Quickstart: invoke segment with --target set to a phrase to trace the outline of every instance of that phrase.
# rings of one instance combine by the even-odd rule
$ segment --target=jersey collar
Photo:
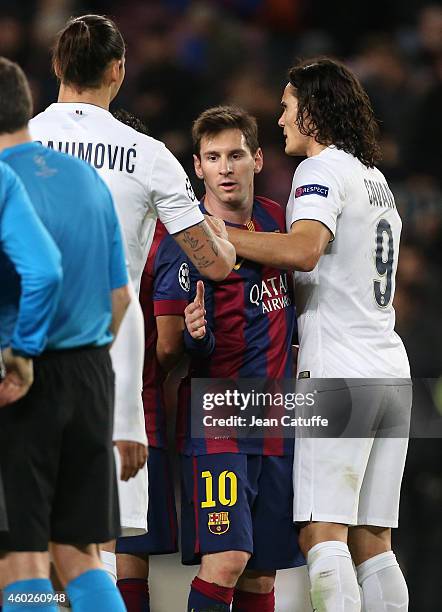
[[[90,103],[82,102],[57,102],[52,104],[45,110],[50,111],[54,110],[59,111],[61,110],[69,112],[69,111],[74,112],[78,110],[83,111],[87,111],[87,114],[97,114],[112,115],[109,111],[100,106],[95,105]]]
[[[5,148],[0,154],[0,160],[4,160],[13,155],[23,153],[27,151],[30,151],[43,148],[39,142],[31,141],[32,142],[27,142],[15,145],[11,147]]]
[[[254,226],[253,220],[255,216],[256,208],[260,203],[254,198],[252,209],[251,221],[247,224],[238,224],[230,222],[224,220],[225,225],[231,227],[247,229],[251,232],[250,225]],[[212,214],[207,211],[204,204],[205,196],[203,196],[200,201],[199,206],[201,212],[205,215],[212,216]]]

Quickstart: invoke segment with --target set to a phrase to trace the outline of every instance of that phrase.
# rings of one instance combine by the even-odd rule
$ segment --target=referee
[[[1,285],[0,302],[0,346],[4,349],[0,355],[0,407],[17,400],[26,394],[33,380],[32,360],[21,357],[19,353],[33,355],[42,351],[58,299],[61,286],[61,258],[57,247],[38,217],[21,182],[14,172],[5,163],[0,163],[0,281]],[[7,282],[12,276],[21,280],[19,292]],[[12,334],[7,337],[6,332],[7,327],[11,327]],[[10,344],[10,348],[5,348],[6,344]]]
[[[32,142],[27,127],[32,111],[30,91],[24,74],[16,64],[0,57],[0,160],[9,165],[21,178],[37,213],[61,252],[63,281],[59,302],[47,333],[45,352],[34,359],[34,382],[27,396],[0,410],[0,466],[3,476],[9,532],[0,535],[0,550],[6,551],[6,572],[3,596],[4,611],[27,609],[31,602],[40,601],[39,609],[57,611],[56,598],[49,579],[48,542],[52,542],[51,553],[59,576],[70,598],[72,609],[77,612],[101,610],[118,611],[125,609],[117,589],[102,568],[96,544],[119,536],[119,515],[112,441],[114,377],[108,352],[129,303],[128,282],[120,230],[110,193],[95,171],[85,163]],[[26,359],[38,354],[38,350],[17,352]],[[18,290],[18,278],[11,276],[8,282]]]
[[[5,329],[11,309],[11,301],[18,307],[18,313],[10,341],[11,347],[0,353],[0,407],[17,400],[26,394],[33,380],[32,360],[20,356],[12,351],[33,353],[41,350],[57,303],[61,281],[60,254],[53,241],[37,216],[19,179],[5,164],[0,164],[0,347],[6,344]],[[7,529],[6,512],[2,486],[0,477],[0,532]],[[18,295],[14,286],[12,295],[9,290],[8,280],[11,276],[20,278],[21,286]]]

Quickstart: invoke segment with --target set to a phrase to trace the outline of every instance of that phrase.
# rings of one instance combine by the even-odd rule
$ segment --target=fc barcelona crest
[[[208,514],[208,528],[211,533],[215,535],[222,535],[226,533],[230,527],[229,512],[214,512]]]

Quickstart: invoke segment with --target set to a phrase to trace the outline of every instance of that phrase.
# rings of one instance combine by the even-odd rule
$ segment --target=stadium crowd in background
[[[280,87],[286,78],[285,71],[296,57],[330,53],[344,59],[362,81],[370,96],[381,127],[382,162],[379,168],[389,177],[404,224],[401,264],[398,275],[397,305],[397,328],[409,349],[414,376],[439,376],[442,363],[442,350],[433,331],[437,324],[442,296],[434,289],[442,264],[438,243],[442,232],[442,200],[439,143],[442,137],[438,115],[442,102],[442,6],[409,0],[404,3],[375,1],[354,11],[349,2],[341,2],[339,11],[320,1],[248,0],[163,0],[116,2],[112,0],[35,0],[24,3],[3,0],[0,9],[0,53],[20,63],[30,80],[35,101],[35,112],[40,111],[56,98],[57,84],[50,70],[49,48],[53,43],[55,34],[72,14],[103,12],[115,18],[128,41],[126,82],[117,104],[135,113],[147,124],[150,135],[164,141],[192,176],[190,123],[204,108],[221,103],[235,103],[257,116],[263,147],[266,152],[266,171],[257,181],[258,190],[279,201],[287,200],[294,162],[283,155],[280,133],[275,129]]]
[[[439,341],[442,294],[438,287],[442,264],[439,246],[442,232],[442,189],[439,144],[442,138],[439,115],[442,99],[442,9],[440,5],[409,0],[405,2],[375,0],[357,8],[348,0],[339,3],[340,9],[319,0],[149,0],[129,0],[123,4],[112,0],[35,0],[24,3],[2,0],[0,11],[0,54],[19,62],[31,81],[37,113],[56,98],[57,82],[50,72],[49,49],[56,33],[71,14],[102,12],[114,17],[128,41],[128,65],[126,83],[117,103],[138,114],[147,124],[151,135],[164,141],[192,176],[191,121],[211,104],[236,103],[258,117],[262,145],[265,152],[266,169],[256,181],[259,192],[284,203],[288,198],[295,161],[284,156],[280,132],[276,127],[281,86],[286,80],[286,69],[296,57],[327,53],[343,59],[360,77],[371,98],[380,125],[383,160],[380,167],[388,179],[404,224],[395,301],[398,331],[407,346],[413,377],[440,378],[442,367],[442,348]],[[438,589],[436,557],[441,534],[438,517],[442,494],[442,480],[439,469],[442,453],[440,441],[413,440],[411,445],[403,490],[402,514],[397,547],[407,574],[410,593],[422,611],[433,608]]]

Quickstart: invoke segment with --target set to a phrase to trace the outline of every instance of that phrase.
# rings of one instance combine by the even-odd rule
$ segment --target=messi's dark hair
[[[369,99],[361,84],[352,72],[341,63],[331,59],[322,57],[303,61],[289,70],[289,81],[294,88],[298,103],[297,125],[302,134],[314,137],[317,142],[327,145],[332,144],[357,158],[367,167],[372,167],[380,160],[380,150],[377,140],[378,128]]]
[[[99,87],[105,71],[110,61],[122,59],[125,52],[125,44],[122,36],[115,23],[107,17],[98,15],[83,15],[69,20],[63,30],[58,34],[53,51],[52,60],[54,71],[61,82],[75,87],[79,90]]]
[[[255,154],[259,147],[257,122],[255,118],[244,110],[238,107],[232,106],[218,106],[204,110],[194,122],[192,128],[192,134],[194,153],[199,157],[200,153],[201,139],[205,136],[215,135],[227,129],[237,129],[241,131],[245,137],[246,143],[251,153]]]
[[[32,98],[28,82],[24,73],[20,67],[15,63],[3,57],[0,57],[0,134],[15,132],[26,127],[32,116]]]

